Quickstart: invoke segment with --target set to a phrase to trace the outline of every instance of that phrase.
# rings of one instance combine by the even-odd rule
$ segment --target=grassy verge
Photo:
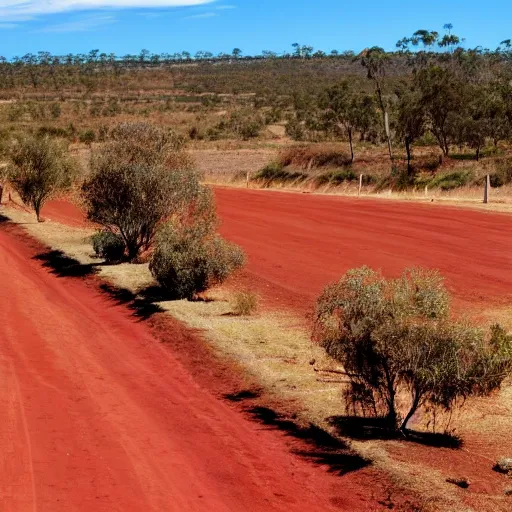
[[[264,307],[254,315],[247,317],[233,316],[231,302],[233,288],[228,285],[208,292],[208,301],[159,301],[154,305],[190,327],[202,331],[211,347],[216,353],[235,362],[272,397],[287,404],[290,414],[305,424],[312,424],[338,436],[329,418],[343,411],[339,375],[317,370],[337,370],[336,365],[326,357],[323,351],[311,343],[303,320],[283,311],[268,311]],[[503,495],[485,496],[487,505],[480,501],[472,502],[473,508],[468,505],[467,493],[447,482],[445,478],[454,476],[443,466],[438,469],[423,461],[406,455],[412,444],[398,441],[369,440],[365,441],[351,440],[349,445],[361,456],[372,461],[376,468],[384,471],[394,486],[419,497],[424,505],[421,510],[438,510],[458,512],[473,510],[507,510]],[[95,264],[99,277],[108,281],[115,287],[128,290],[135,295],[154,283],[146,265],[125,264],[113,266],[103,265],[91,256],[92,250],[88,239],[93,230],[67,227],[54,222],[36,223],[33,215],[17,209],[8,208],[1,211],[14,222],[21,224],[29,234],[51,249],[61,251],[82,264]],[[509,432],[512,409],[512,393],[509,387],[496,403],[496,410],[491,414],[480,414],[489,407],[484,402],[469,416],[472,428],[486,430],[494,426],[494,431],[500,440]],[[439,448],[430,448],[425,457],[439,457]],[[449,453],[444,453],[444,457],[450,458]]]

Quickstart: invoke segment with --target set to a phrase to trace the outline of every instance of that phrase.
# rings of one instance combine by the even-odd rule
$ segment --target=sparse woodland
[[[0,61],[0,115],[3,141],[25,132],[59,138],[89,146],[109,140],[113,126],[121,122],[143,120],[173,129],[183,140],[200,147],[222,141],[237,141],[242,146],[249,143],[272,144],[281,138],[272,127],[282,127],[290,143],[313,145],[335,143],[338,152],[347,157],[341,165],[330,165],[323,176],[297,175],[298,168],[280,169],[278,175],[259,179],[262,183],[313,181],[315,186],[326,184],[333,186],[355,180],[361,172],[377,188],[403,189],[427,186],[444,190],[483,183],[483,174],[490,174],[492,187],[500,187],[512,182],[512,167],[509,148],[512,135],[512,44],[505,40],[495,50],[463,48],[460,39],[447,24],[444,34],[423,29],[399,41],[395,52],[387,52],[376,46],[359,53],[334,51],[327,53],[294,43],[291,53],[280,55],[267,51],[257,56],[244,56],[240,50],[215,56],[208,52],[154,55],[143,49],[140,54],[119,57],[94,50],[85,55],[55,56],[45,52]]]

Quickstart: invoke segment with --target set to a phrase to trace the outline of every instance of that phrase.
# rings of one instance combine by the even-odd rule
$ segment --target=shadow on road
[[[333,436],[323,429],[311,423],[304,425],[286,417],[268,407],[256,405],[249,405],[244,410],[255,420],[269,428],[279,430],[289,437],[300,441],[305,444],[292,452],[314,463],[328,468],[329,472],[342,475],[359,470],[371,465],[370,461],[355,453],[344,441]],[[258,397],[260,392],[245,390],[234,394],[225,395],[226,399],[236,402],[249,401]]]
[[[125,288],[120,288],[104,283],[100,285],[100,289],[111,297],[117,304],[126,306],[129,310],[133,311],[134,315],[142,320],[146,320],[156,313],[164,312],[164,309],[159,306],[156,302],[169,300],[161,288],[155,286],[147,288],[136,294]]]
[[[57,275],[59,277],[69,277],[82,278],[91,275],[95,273],[97,264],[82,264],[77,260],[68,256],[63,252],[59,250],[51,250],[34,256],[34,259],[43,262],[43,267],[51,269],[53,274]]]

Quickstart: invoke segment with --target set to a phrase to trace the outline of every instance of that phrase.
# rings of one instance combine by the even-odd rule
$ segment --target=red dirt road
[[[287,452],[282,435],[250,421],[200,387],[175,357],[170,349],[153,338],[148,328],[86,281],[55,276],[33,259],[38,250],[19,234],[20,230],[0,222],[0,411],[0,508],[1,512],[142,511],[279,511],[376,510],[368,497],[373,492],[362,487],[350,487],[351,476],[340,479]]]
[[[459,305],[474,307],[484,303],[497,304],[512,303],[512,216],[451,207],[393,201],[221,188],[216,188],[218,211],[223,222],[221,229],[223,235],[242,246],[248,252],[249,262],[246,271],[249,284],[252,280],[262,290],[268,290],[275,300],[299,310],[309,309],[323,287],[330,282],[339,279],[346,270],[363,265],[379,268],[387,275],[396,276],[405,268],[418,265],[439,269]]]
[[[408,267],[420,265],[440,270],[458,306],[478,312],[480,306],[504,305],[512,303],[512,215],[433,205],[386,200],[345,198],[341,197],[216,187],[217,206],[222,222],[221,231],[224,236],[242,246],[249,256],[249,263],[240,279],[242,284],[257,289],[274,303],[302,312],[310,310],[316,298],[326,284],[340,278],[347,269],[363,265],[382,269],[386,275],[395,276]],[[68,201],[52,201],[44,209],[44,215],[56,221],[75,226],[84,224],[83,214]]]

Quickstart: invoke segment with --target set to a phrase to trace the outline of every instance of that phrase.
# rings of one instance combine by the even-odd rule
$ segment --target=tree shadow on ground
[[[63,251],[57,250],[51,250],[34,256],[33,259],[43,262],[43,267],[51,269],[51,273],[60,277],[67,277],[82,278],[94,274],[97,270],[98,264],[82,264],[77,260],[66,255]]]
[[[296,454],[316,464],[328,467],[328,471],[341,476],[351,472],[359,470],[371,465],[370,461],[357,454],[342,440],[335,437],[323,429],[311,423],[303,425],[281,415],[269,407],[259,406],[250,406],[246,410],[252,418],[269,427],[283,432],[287,436],[302,441],[306,447],[294,450]]]
[[[1,214],[0,215],[0,223],[5,223],[10,222],[10,219],[7,217]]]
[[[111,297],[117,304],[125,306],[132,311],[134,315],[142,320],[147,320],[156,313],[160,313],[165,311],[157,302],[169,300],[169,295],[163,290],[156,286],[152,286],[135,293],[127,289],[116,287],[106,283],[100,284],[100,289]]]
[[[245,389],[247,390],[242,390],[235,393],[230,393],[223,395],[225,399],[234,402],[241,402],[246,400],[250,400],[258,398],[261,396],[261,391],[257,390]]]
[[[386,418],[380,417],[340,416],[332,416],[327,419],[328,423],[334,427],[339,435],[359,440],[398,440],[420,444],[427,446],[457,449],[462,447],[463,442],[460,437],[447,433],[437,433],[420,431],[408,429],[403,432],[398,431],[390,427],[389,422]]]

